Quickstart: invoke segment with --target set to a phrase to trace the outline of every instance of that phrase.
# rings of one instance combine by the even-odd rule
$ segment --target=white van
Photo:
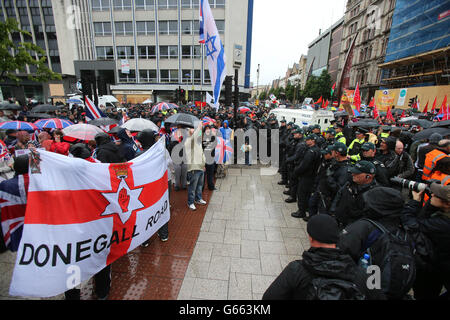
[[[113,96],[109,95],[105,95],[103,96],[99,96],[98,99],[98,107],[103,110],[106,108],[110,109],[111,108],[115,110],[116,108],[120,106],[119,101]],[[83,101],[83,97],[78,95],[71,97],[71,99],[78,99],[82,101]],[[74,104],[70,104],[69,106],[70,110]]]
[[[314,125],[319,124],[322,131],[326,131],[331,124],[330,121],[335,119],[333,112],[328,110],[318,110],[296,109],[284,109],[278,108],[272,110],[269,114],[274,114],[279,122],[282,120],[286,120],[286,122],[292,122],[296,124],[300,127]]]

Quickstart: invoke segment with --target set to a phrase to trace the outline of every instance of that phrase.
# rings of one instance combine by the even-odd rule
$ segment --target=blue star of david
[[[216,41],[216,36],[211,37],[207,32],[207,39],[205,43],[206,48],[207,52],[207,56],[211,56],[212,59],[214,59],[213,54],[218,51],[214,45],[215,39]],[[209,42],[211,46],[211,50],[210,47],[208,45]]]

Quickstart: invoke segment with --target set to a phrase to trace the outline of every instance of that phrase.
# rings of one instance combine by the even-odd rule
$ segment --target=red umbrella
[[[252,111],[249,109],[251,108],[245,107],[240,107],[239,109],[238,107],[238,112],[240,112],[241,114]]]
[[[63,129],[63,132],[65,136],[76,139],[81,140],[87,141],[94,140],[96,135],[99,133],[105,132],[103,130],[96,126],[88,124],[76,124],[71,126],[70,126]]]

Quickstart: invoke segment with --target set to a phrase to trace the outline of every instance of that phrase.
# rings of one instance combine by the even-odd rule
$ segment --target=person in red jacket
[[[64,139],[62,139],[64,135],[62,131],[58,129],[53,132],[54,140],[50,147],[50,151],[53,152],[68,156],[70,147],[70,144],[62,141]]]

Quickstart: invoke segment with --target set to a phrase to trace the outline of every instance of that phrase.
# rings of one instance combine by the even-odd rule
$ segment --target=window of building
[[[107,11],[110,9],[110,5],[109,0],[92,0],[91,3],[93,12],[94,11]]]
[[[155,0],[135,0],[136,11],[137,10],[154,10]]]
[[[181,0],[181,8],[187,9],[192,8],[199,8],[199,1],[197,0]]]
[[[216,24],[218,31],[218,32],[223,34],[225,31],[225,21],[223,20],[216,20]]]
[[[132,46],[117,46],[117,59],[134,59],[134,47]]]
[[[178,34],[178,21],[176,20],[171,20],[169,21],[159,21],[159,34],[175,35]]]
[[[136,24],[137,34],[140,35],[151,35],[155,34],[155,21],[137,21]]]
[[[196,58],[200,58],[201,56],[201,47],[200,45],[190,46],[192,45],[188,45],[186,46],[182,46],[182,58],[187,59]]]
[[[132,0],[113,0],[114,11],[115,10],[131,10],[132,8]]]
[[[218,8],[224,8],[225,6],[225,0],[212,0],[210,1],[211,7]]]
[[[140,83],[141,82],[157,82],[157,70],[151,69],[147,70],[139,70]]]
[[[160,58],[163,59],[178,59],[178,46],[174,45],[170,46],[160,46]]]
[[[182,70],[182,82],[185,83],[192,83],[192,75],[194,78],[194,84],[200,84],[201,82],[201,70],[193,70],[186,69]]]
[[[204,83],[206,84],[210,84],[211,82],[211,80],[209,70],[204,70]]]
[[[109,22],[95,22],[94,24],[94,28],[95,36],[104,36],[111,35],[111,23]]]
[[[142,59],[156,59],[156,47],[154,46],[139,46],[138,49],[139,58]]]
[[[158,9],[174,9],[178,7],[178,0],[158,0]]]
[[[133,35],[133,27],[132,22],[120,21],[119,22],[115,22],[115,31],[116,35]]]
[[[173,69],[171,70],[160,70],[160,81],[163,82],[178,83],[178,71],[177,69]]]
[[[97,59],[101,60],[110,59],[114,59],[113,47],[111,46],[98,46],[96,47]]]
[[[192,20],[184,20],[182,21],[181,22],[181,30],[182,34],[188,34],[186,35],[194,34],[198,34],[200,26],[200,25],[198,20],[190,21]]]
[[[129,72],[129,74],[123,73],[122,72],[120,68],[119,71],[119,82],[136,82],[136,75],[135,70],[130,69]]]

